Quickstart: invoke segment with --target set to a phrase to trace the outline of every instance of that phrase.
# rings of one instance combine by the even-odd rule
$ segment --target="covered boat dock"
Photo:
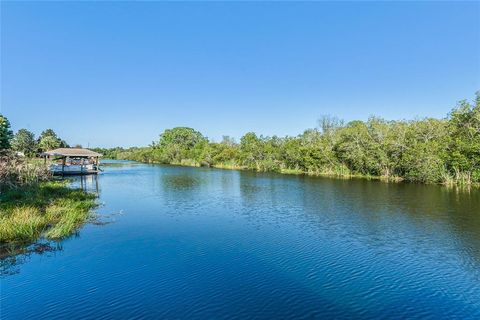
[[[78,148],[59,148],[42,153],[46,164],[47,158],[57,162],[50,165],[50,170],[56,175],[77,175],[96,174],[100,171],[99,164],[99,159],[103,155],[88,149]]]

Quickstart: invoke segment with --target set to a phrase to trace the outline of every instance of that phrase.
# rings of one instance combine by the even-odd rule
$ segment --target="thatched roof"
[[[60,156],[79,157],[100,157],[103,155],[102,154],[92,151],[88,149],[78,148],[60,148],[48,151],[47,151],[41,154],[44,156]]]

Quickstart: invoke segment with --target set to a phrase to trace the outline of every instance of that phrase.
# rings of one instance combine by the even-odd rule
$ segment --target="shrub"
[[[2,151],[0,154],[0,192],[4,189],[17,188],[22,186],[29,185],[43,181],[51,180],[52,175],[47,166],[42,163],[25,158],[16,156],[11,151]]]

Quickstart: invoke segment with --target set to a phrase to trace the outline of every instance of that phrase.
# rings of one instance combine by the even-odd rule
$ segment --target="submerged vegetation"
[[[160,139],[148,147],[124,149],[118,148],[101,151],[113,158],[139,161],[143,162],[215,167],[224,168],[236,168],[287,173],[302,173],[314,175],[351,176],[359,176],[384,179],[390,181],[399,181],[403,180],[415,182],[471,185],[480,183],[480,94],[477,94],[474,102],[461,101],[445,119],[434,119],[430,118],[408,121],[388,121],[374,116],[365,121],[353,121],[346,123],[336,118],[326,116],[320,119],[317,128],[309,129],[296,137],[259,136],[252,132],[246,133],[237,144],[233,138],[226,137],[220,142],[211,142],[199,132],[190,128],[182,127],[166,130],[160,135]]]
[[[66,181],[52,181],[52,177],[45,166],[25,158],[17,157],[8,152],[3,152],[0,159],[0,244],[10,243],[27,244],[36,240],[41,237],[49,239],[58,239],[70,235],[82,224],[90,217],[90,209],[95,206],[95,195],[81,190],[68,188]]]

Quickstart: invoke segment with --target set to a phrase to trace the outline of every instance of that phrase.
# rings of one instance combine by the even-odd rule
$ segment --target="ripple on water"
[[[122,163],[106,167],[105,174],[98,177],[102,206],[98,213],[124,212],[109,225],[83,228],[78,237],[63,241],[63,250],[49,256],[33,256],[21,266],[18,274],[2,278],[2,319],[112,319],[128,319],[291,318],[437,319],[444,318],[479,319],[480,313],[480,195],[450,193],[439,187],[380,183],[360,180],[340,180],[231,171]]]

